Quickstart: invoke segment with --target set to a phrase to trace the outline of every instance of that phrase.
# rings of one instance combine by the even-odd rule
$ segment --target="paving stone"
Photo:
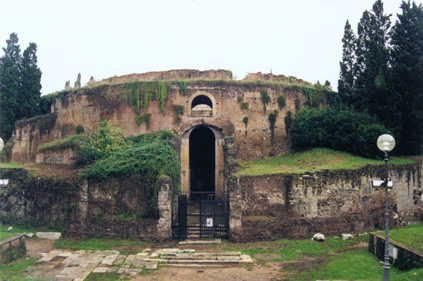
[[[149,248],[147,248],[142,251],[144,252],[151,252],[151,249]]]
[[[91,272],[96,273],[106,273],[108,271],[108,267],[97,267]]]
[[[68,257],[72,255],[72,253],[70,252],[62,252],[57,255],[59,257]]]
[[[113,263],[114,265],[118,265],[123,263],[125,260],[127,256],[125,255],[118,255],[118,256],[114,262]]]
[[[38,260],[37,262],[47,262],[51,260],[59,254],[62,252],[60,251],[51,251],[51,252],[47,254],[43,257]]]
[[[153,255],[152,253],[150,257],[153,258],[159,257],[159,254],[157,253],[153,253]]]
[[[156,262],[149,262],[145,264],[146,268],[149,269],[157,269],[158,263]]]
[[[130,265],[135,258],[135,255],[129,255],[126,259],[124,263],[125,264]]]
[[[114,254],[106,256],[101,262],[101,264],[106,265],[112,265],[114,261],[115,261],[118,256],[118,252],[117,254]]]
[[[142,253],[137,253],[136,256],[147,257],[148,255],[148,253],[144,253],[146,252]]]
[[[230,261],[240,260],[240,257],[236,256],[219,256],[218,255],[217,260],[221,261],[225,261],[232,260]]]

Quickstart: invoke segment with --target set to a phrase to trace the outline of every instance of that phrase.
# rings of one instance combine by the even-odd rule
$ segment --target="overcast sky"
[[[300,78],[313,83],[329,80],[335,89],[339,75],[339,63],[342,53],[342,39],[345,22],[348,18],[355,31],[364,10],[372,8],[374,0],[259,0],[148,0],[71,0],[3,0],[1,4],[0,29],[0,46],[4,48],[11,32],[17,32],[22,52],[31,41],[38,45],[38,64],[42,72],[42,93],[46,94],[63,89],[67,79],[73,84],[79,72],[84,86],[91,76],[98,80],[117,75],[176,69],[231,69],[238,80],[250,72],[274,73]],[[391,22],[395,20],[402,0],[384,0],[385,12],[393,15]]]

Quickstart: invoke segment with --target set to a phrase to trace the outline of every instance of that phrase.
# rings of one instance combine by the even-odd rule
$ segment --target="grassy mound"
[[[240,161],[240,167],[238,171],[238,175],[256,175],[267,174],[290,173],[298,173],[311,172],[334,169],[356,169],[368,165],[381,165],[385,163],[383,161],[363,158],[348,153],[335,151],[330,149],[322,148],[317,148],[301,152],[292,152],[279,156],[271,158],[252,161]],[[414,163],[413,160],[405,158],[394,158],[388,163],[393,164],[407,164]]]

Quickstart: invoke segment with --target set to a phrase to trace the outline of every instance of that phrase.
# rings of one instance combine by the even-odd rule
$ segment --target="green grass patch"
[[[38,152],[53,151],[71,148],[79,148],[81,144],[86,136],[82,134],[78,134],[64,139],[60,139],[47,143],[44,144],[39,147]]]
[[[295,260],[306,257],[315,257],[342,250],[346,248],[357,244],[360,242],[368,240],[367,236],[359,237],[349,240],[342,240],[342,238],[333,236],[335,237],[327,237],[325,242],[317,242],[310,239],[304,240],[288,240],[286,239],[268,242],[262,242],[259,247],[253,245],[253,243],[246,246],[228,243],[225,249],[233,251],[240,251],[244,254],[248,254],[257,260],[262,262],[271,261],[286,261]]]
[[[24,273],[26,268],[33,265],[36,261],[36,259],[35,259],[20,258],[10,263],[6,264],[0,266],[0,280],[21,281],[25,280],[26,281],[35,280],[28,278],[24,277]],[[36,279],[39,280],[41,279]]]
[[[109,273],[91,273],[83,280],[88,281],[112,281],[119,280],[121,275],[116,272],[111,272]]]
[[[6,230],[11,226],[1,225],[0,226],[0,241],[9,237],[14,236],[20,234],[27,233],[31,233],[29,232],[35,233],[36,231],[35,229],[23,228],[16,226],[12,226],[12,229],[10,230]]]
[[[305,266],[297,267],[299,265],[293,265],[287,269],[292,271],[289,277],[289,280],[307,281],[312,280],[382,280],[383,274],[383,266],[375,256],[366,251],[361,250],[359,251],[350,251],[342,253],[329,257],[327,261],[322,264],[320,263],[311,263]],[[423,269],[413,270],[402,272],[391,266],[390,275],[392,281],[423,280]]]
[[[389,235],[390,239],[392,239],[396,241],[404,244],[410,247],[415,249],[421,253],[423,253],[423,224],[413,224],[415,225],[411,225],[395,229],[389,230]],[[383,235],[385,235],[385,231],[382,231]]]
[[[336,151],[325,148],[317,148],[301,152],[290,152],[283,155],[271,158],[252,161],[239,161],[240,167],[237,174],[240,175],[259,175],[266,174],[289,173],[296,173],[313,172],[325,170],[344,169],[356,169],[368,165],[383,165],[384,161],[364,158],[352,155],[348,153]],[[410,164],[415,162],[413,160],[406,158],[392,158],[389,162],[389,164]]]
[[[91,250],[95,251],[100,250],[100,251],[109,250],[116,250],[124,254],[132,254],[137,253],[141,251],[147,247],[150,247],[152,244],[148,242],[117,239],[110,240],[104,239],[96,239],[78,240],[71,238],[62,238],[54,243],[55,247],[60,249],[83,250]]]
[[[23,168],[26,166],[18,164],[14,163],[6,163],[0,162],[0,168]]]

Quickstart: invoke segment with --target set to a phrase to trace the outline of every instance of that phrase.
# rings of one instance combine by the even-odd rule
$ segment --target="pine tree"
[[[39,114],[39,105],[41,93],[41,72],[37,65],[37,45],[34,43],[30,43],[27,49],[23,53],[21,65],[21,73],[20,102],[19,118],[26,117],[31,117]]]
[[[12,134],[15,122],[19,117],[18,115],[20,103],[18,99],[21,81],[20,68],[20,47],[18,43],[18,38],[16,33],[12,33],[9,40],[6,39],[7,47],[3,48],[4,56],[0,58],[0,137],[7,141]]]
[[[338,81],[338,91],[343,100],[345,104],[349,105],[353,105],[353,99],[354,75],[354,68],[356,60],[355,48],[356,40],[355,35],[348,20],[347,21],[344,30],[344,36],[342,40],[343,46],[343,53],[342,60],[340,63],[340,78]]]
[[[423,142],[423,8],[421,4],[417,6],[414,2],[412,3],[403,1],[401,6],[402,14],[398,14],[398,18],[391,32],[392,44],[391,60],[392,70],[392,77],[391,81],[394,94],[398,97],[395,103],[400,104],[399,109],[401,116],[399,128],[400,141],[399,146],[401,153],[408,154],[421,154]]]
[[[358,36],[356,46],[357,58],[355,66],[355,70],[356,80],[354,88],[355,97],[354,104],[357,109],[363,111],[368,111],[378,116],[384,112],[384,105],[380,102],[388,89],[386,84],[388,73],[389,58],[388,39],[388,33],[390,25],[390,15],[384,15],[383,4],[381,0],[377,0],[374,4],[371,12],[365,11],[358,25]]]
[[[65,90],[70,90],[71,88],[69,79],[67,82],[66,80],[65,86]]]
[[[81,75],[82,74],[78,73],[77,79],[74,84],[74,88],[76,89],[81,87]]]

